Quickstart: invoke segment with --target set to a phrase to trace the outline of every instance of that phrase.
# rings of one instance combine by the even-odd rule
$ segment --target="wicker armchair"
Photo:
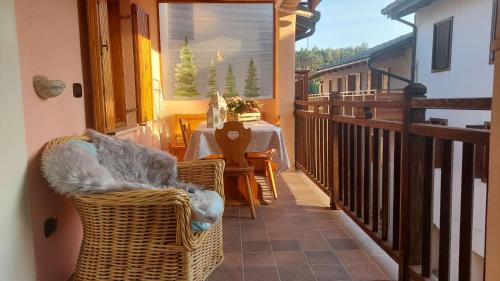
[[[81,196],[74,199],[75,204],[83,225],[83,238],[73,280],[205,280],[208,276],[223,260],[222,233],[222,224],[215,225],[207,232],[193,233],[191,229],[191,210],[189,198],[184,191],[176,189],[165,189],[163,190],[144,190]],[[181,180],[201,185],[217,192],[224,198],[223,183],[224,162],[220,160],[207,160],[203,161],[178,162],[178,176]],[[84,137],[64,137],[53,140],[46,145],[45,151],[58,144],[74,139],[89,140]]]

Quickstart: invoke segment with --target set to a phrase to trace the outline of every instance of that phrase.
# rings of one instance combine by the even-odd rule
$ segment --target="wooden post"
[[[403,258],[400,264],[399,277],[400,280],[409,280],[409,267],[420,263],[422,251],[422,228],[423,212],[422,208],[423,192],[423,172],[422,168],[425,154],[425,137],[421,136],[415,136],[410,134],[410,125],[413,123],[420,123],[425,121],[425,109],[412,109],[410,104],[412,99],[417,98],[425,98],[426,88],[423,84],[413,83],[404,88],[404,102],[403,123],[402,142],[403,146],[402,151],[401,192],[402,196],[401,201],[401,216],[402,220],[401,227]]]
[[[330,209],[337,210],[338,208],[335,203],[335,199],[339,200],[339,172],[340,163],[339,162],[340,158],[338,154],[339,150],[338,136],[339,132],[339,124],[333,121],[330,117],[328,121],[329,139],[328,146],[329,163],[328,167],[329,167],[328,175],[329,179],[330,199]],[[330,116],[340,114],[341,108],[330,105],[328,110]],[[332,92],[330,95],[330,101],[333,102],[341,99],[340,92]]]

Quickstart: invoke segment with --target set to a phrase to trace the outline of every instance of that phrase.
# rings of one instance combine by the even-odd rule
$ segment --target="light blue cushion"
[[[91,155],[96,158],[97,158],[97,149],[95,145],[93,143],[80,140],[72,140],[67,142],[69,144],[74,145],[84,150]]]
[[[212,225],[210,223],[197,221],[193,221],[192,224],[192,231],[195,232],[199,232],[206,231],[210,229]]]

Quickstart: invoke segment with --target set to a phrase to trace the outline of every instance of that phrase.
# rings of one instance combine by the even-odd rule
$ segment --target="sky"
[[[336,48],[354,46],[366,42],[371,47],[375,46],[404,34],[411,32],[411,28],[397,21],[392,20],[381,14],[381,10],[394,0],[322,0],[317,9],[321,14],[321,20],[317,23],[315,33],[310,37],[296,42],[296,49],[317,47],[320,48]],[[413,21],[411,14],[407,20]]]

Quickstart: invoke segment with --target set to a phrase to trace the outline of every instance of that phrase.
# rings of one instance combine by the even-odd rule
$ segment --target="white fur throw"
[[[192,207],[193,220],[214,224],[220,221],[223,209],[217,211],[210,206],[223,204],[221,197],[215,191],[205,190],[198,186],[176,180],[177,174],[176,158],[167,153],[135,144],[128,140],[122,140],[103,135],[89,129],[86,133],[91,139],[97,149],[97,159],[82,148],[68,143],[55,146],[45,154],[42,160],[42,170],[45,177],[56,192],[71,197],[79,195],[138,189],[171,188],[179,188],[187,191]]]

